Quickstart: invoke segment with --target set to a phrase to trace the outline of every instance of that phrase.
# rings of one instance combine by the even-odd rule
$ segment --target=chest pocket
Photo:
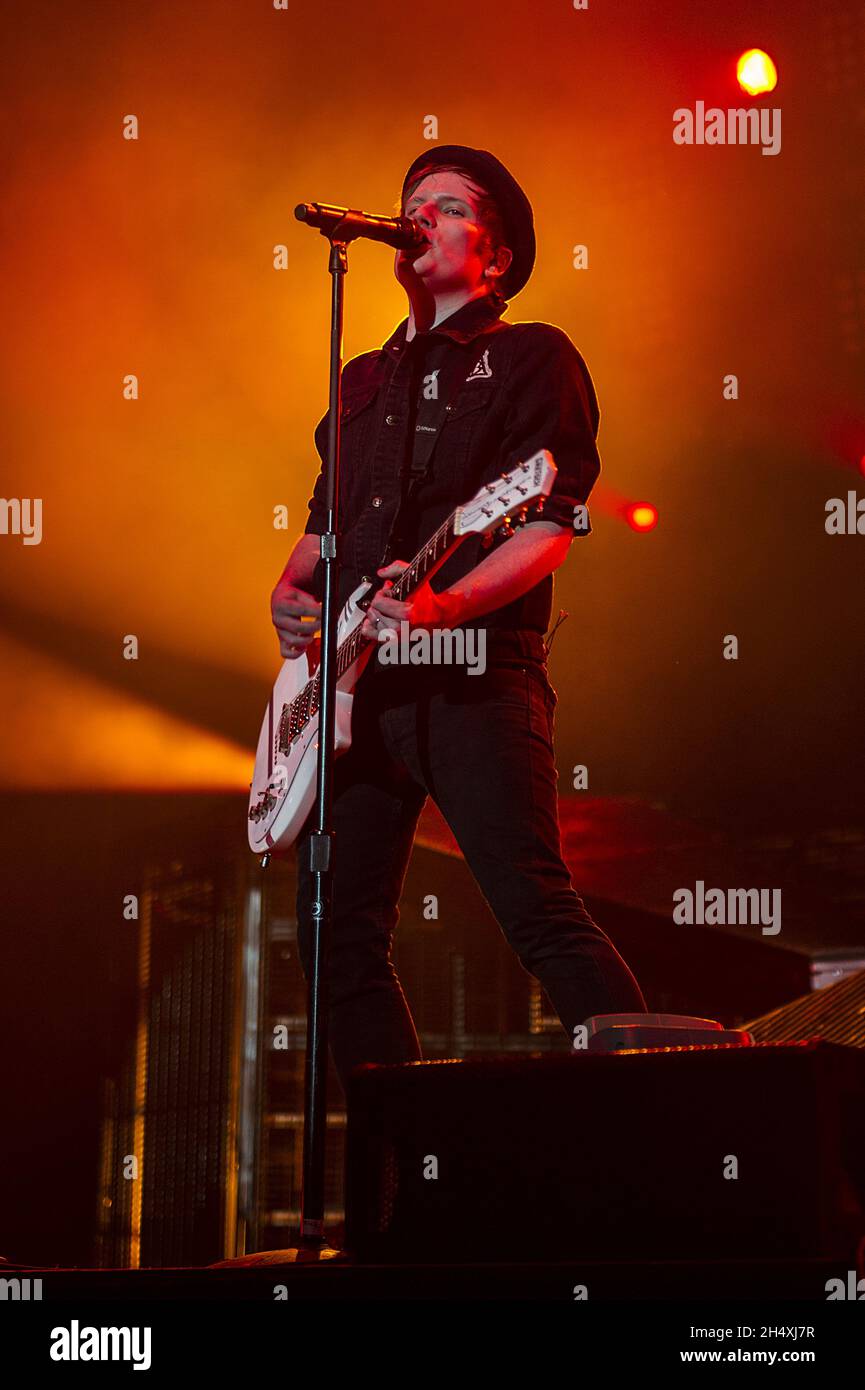
[[[371,407],[377,396],[379,387],[375,384],[362,386],[343,388],[341,403],[341,419],[343,426],[348,421],[356,418]]]
[[[364,486],[362,479],[368,471],[363,465],[368,459],[374,439],[374,433],[378,417],[377,406],[380,387],[374,383],[343,389],[341,404],[341,435],[343,472],[341,476],[345,481],[346,491],[344,498],[353,517],[361,505],[361,496]]]
[[[461,421],[468,416],[472,416],[477,412],[489,410],[497,391],[497,383],[492,381],[465,382],[455,398],[445,406],[444,423]]]

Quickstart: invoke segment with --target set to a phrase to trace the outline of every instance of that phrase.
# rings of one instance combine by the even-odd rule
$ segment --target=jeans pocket
[[[549,682],[547,682],[545,692],[546,705],[551,738],[554,732],[556,710],[558,702],[558,694]]]
[[[543,731],[542,736],[552,753],[553,751],[555,712],[558,698],[546,675],[546,671],[536,667],[530,666],[527,671],[527,696],[530,701],[533,719],[536,720],[535,729]]]
[[[505,703],[527,708],[529,701],[529,680],[525,665],[498,662],[488,668],[488,687],[489,697]]]

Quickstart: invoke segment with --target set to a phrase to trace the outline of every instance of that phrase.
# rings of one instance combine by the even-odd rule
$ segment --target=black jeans
[[[526,969],[542,984],[568,1035],[591,1014],[646,1011],[646,1003],[634,976],[575,891],[561,853],[553,743],[555,696],[542,659],[488,657],[486,672],[476,676],[459,667],[367,669],[359,681],[354,705],[352,746],[334,764],[334,920],[330,951],[329,1042],[343,1087],[352,1068],[361,1062],[400,1063],[423,1058],[415,1027],[390,955],[399,902],[419,816],[428,795],[432,796],[455,836],[466,861],[508,941]],[[298,841],[297,941],[303,971],[308,977],[311,955],[309,821]]]

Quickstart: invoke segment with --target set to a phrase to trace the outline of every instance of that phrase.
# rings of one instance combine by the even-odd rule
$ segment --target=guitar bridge
[[[269,787],[262,795],[257,803],[248,813],[248,820],[256,822],[265,818],[276,804],[276,797]]]

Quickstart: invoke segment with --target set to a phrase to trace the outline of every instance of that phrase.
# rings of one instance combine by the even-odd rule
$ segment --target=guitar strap
[[[388,536],[382,566],[390,564],[392,544],[399,534],[400,523],[413,503],[420,488],[430,475],[432,460],[448,408],[470,377],[484,366],[490,338],[495,333],[508,328],[507,324],[498,319],[481,337],[482,350],[465,376],[463,371],[471,360],[471,353],[463,354],[463,360],[452,365],[450,377],[445,379],[445,390],[428,399],[421,395],[421,362],[418,357],[414,361],[409,395],[410,407],[408,456],[400,473],[401,499]],[[502,352],[497,362],[497,374],[507,375],[514,345],[512,337],[509,348]]]

